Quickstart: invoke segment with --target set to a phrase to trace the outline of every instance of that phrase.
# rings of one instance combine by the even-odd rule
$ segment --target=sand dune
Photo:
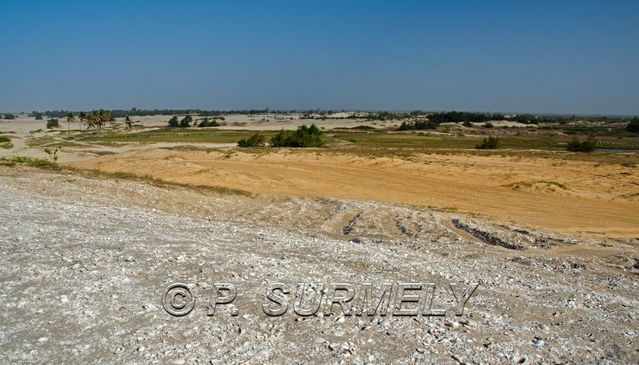
[[[565,233],[631,238],[639,236],[639,202],[632,198],[639,192],[639,177],[633,169],[617,165],[598,165],[587,162],[518,157],[446,155],[417,155],[408,160],[397,158],[366,158],[355,155],[320,151],[281,150],[262,153],[182,151],[151,149],[68,162],[73,167],[153,176],[167,181],[197,185],[221,186],[276,196],[311,196],[344,198],[410,204],[478,214],[501,221],[510,221]]]

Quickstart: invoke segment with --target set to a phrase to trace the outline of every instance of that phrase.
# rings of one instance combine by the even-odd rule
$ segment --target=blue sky
[[[150,1],[58,1],[0,0],[0,111],[26,111],[51,109],[136,108],[273,109],[448,110],[595,114],[639,114],[639,1],[540,0],[518,1]]]

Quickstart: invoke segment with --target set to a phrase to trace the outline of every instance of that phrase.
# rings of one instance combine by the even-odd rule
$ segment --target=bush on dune
[[[321,147],[323,144],[323,132],[314,124],[308,127],[305,125],[299,126],[295,132],[282,130],[279,132],[271,139],[270,144],[273,147]]]
[[[499,143],[499,139],[491,136],[488,137],[483,139],[482,143],[475,146],[476,149],[495,149],[498,147]]]
[[[46,127],[47,129],[58,128],[60,127],[59,122],[59,120],[55,118],[53,118],[48,120],[47,119]]]
[[[592,152],[596,149],[597,141],[592,135],[585,140],[581,141],[576,138],[569,142],[567,146],[567,150],[573,152]]]
[[[205,127],[216,127],[221,125],[215,120],[211,120],[207,117],[203,118],[198,125],[198,127],[204,128]]]
[[[259,133],[257,133],[246,139],[243,139],[238,142],[238,146],[242,148],[253,147],[264,147],[265,145],[265,140],[264,136]]]

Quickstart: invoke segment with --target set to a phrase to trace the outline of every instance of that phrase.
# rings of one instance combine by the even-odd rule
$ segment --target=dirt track
[[[210,151],[206,152],[153,149],[143,149],[121,154],[68,162],[73,167],[146,175],[173,182],[200,185],[220,186],[260,193],[270,196],[305,196],[332,197],[408,204],[478,214],[503,222],[515,222],[553,231],[590,236],[631,239],[639,237],[639,174],[636,167],[550,159],[491,156],[487,157],[466,155],[415,155],[409,159],[391,158],[366,158],[354,155],[314,151],[287,150],[275,152],[254,153]]]

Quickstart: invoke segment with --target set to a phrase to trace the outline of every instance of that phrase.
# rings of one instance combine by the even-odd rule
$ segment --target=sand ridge
[[[111,172],[124,172],[150,176],[172,182],[185,184],[219,186],[245,190],[269,196],[310,196],[344,198],[416,205],[483,215],[501,221],[510,221],[564,233],[632,238],[639,236],[639,203],[636,198],[639,188],[639,177],[635,168],[587,162],[515,157],[428,154],[412,156],[408,158],[388,157],[371,158],[347,153],[333,153],[320,150],[272,150],[261,153],[247,153],[240,151],[190,151],[163,149],[145,149],[121,154],[66,162],[69,166],[86,169],[98,169]]]

